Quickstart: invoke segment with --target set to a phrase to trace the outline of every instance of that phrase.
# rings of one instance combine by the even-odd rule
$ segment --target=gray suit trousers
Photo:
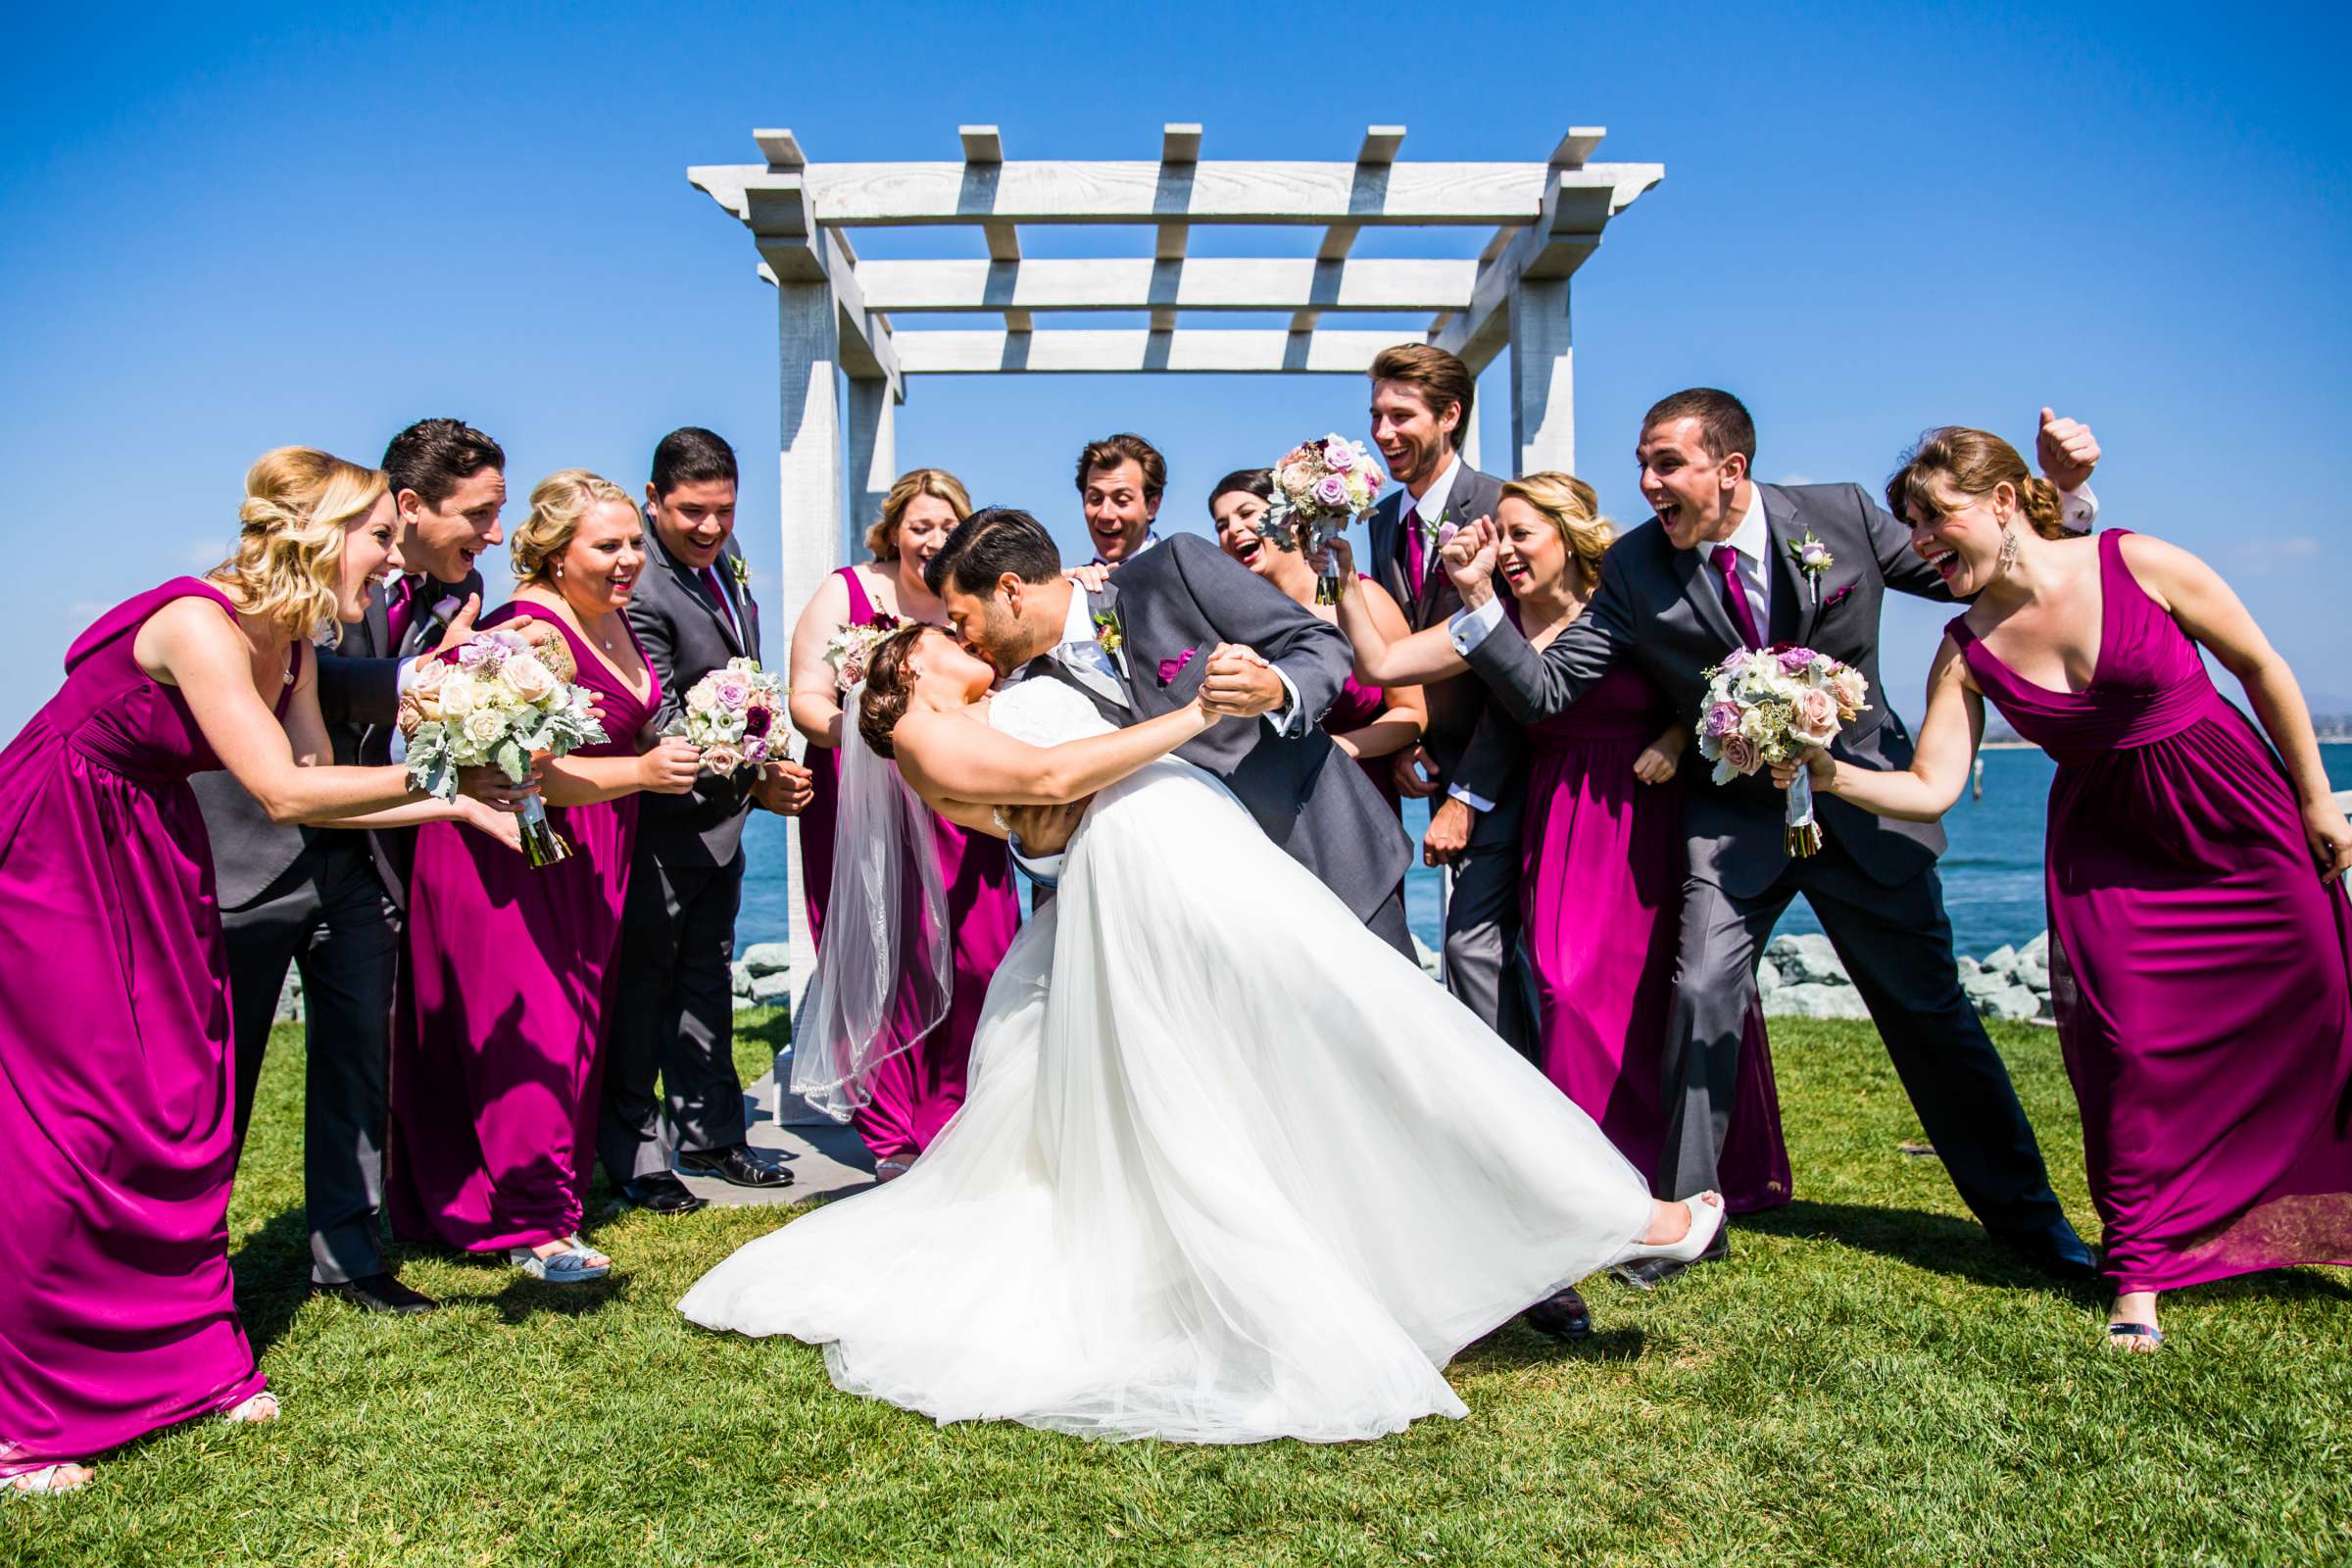
[[[341,1283],[386,1272],[380,1230],[389,1032],[401,928],[363,832],[320,832],[279,878],[248,906],[222,913],[230,976],[236,1077],[235,1124],[240,1147],[248,1126],[273,1017],[290,961],[303,978],[307,1048],[303,1169],[315,1282]]]
[[[667,1169],[676,1153],[727,1149],[746,1140],[745,1095],[733,1059],[732,958],[745,868],[741,854],[722,866],[671,866],[640,854],[634,861],[624,906],[614,1012],[608,1039],[598,1135],[599,1157],[615,1185]]]
[[[1446,987],[1453,996],[1522,1054],[1533,1054],[1537,1034],[1526,967],[1519,957],[1523,920],[1520,901],[1521,832],[1525,802],[1524,790],[1518,790],[1490,811],[1476,812],[1469,843],[1452,866],[1444,937]]]

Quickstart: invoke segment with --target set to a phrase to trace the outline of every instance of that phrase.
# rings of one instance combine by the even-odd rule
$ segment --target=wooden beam
[[[1396,155],[1408,130],[1404,125],[1373,125],[1368,127],[1356,157],[1357,165],[1389,165],[1395,162]]]
[[[1319,330],[1310,334],[1294,334],[1281,329],[1178,329],[1172,331],[1052,329],[1024,333],[988,330],[908,331],[894,339],[900,365],[906,373],[978,373],[1004,371],[1088,373],[1145,371],[1364,373],[1380,351],[1399,340],[1395,332]]]
[[[755,130],[754,136],[770,170],[798,170],[805,167],[807,161],[793,131],[788,128]]]
[[[999,127],[992,125],[962,125],[958,132],[964,156],[968,185],[992,184],[1004,160],[1003,144]],[[1021,254],[1016,226],[1010,223],[991,221],[983,225],[988,255],[992,261],[1017,261]]]
[[[1034,259],[1003,265],[977,260],[873,260],[858,264],[858,274],[868,310],[903,314],[1007,310],[1066,312],[1150,310],[1235,311],[1415,312],[1465,309],[1472,303],[1479,264],[1466,259],[1412,260],[1384,258],[1323,263],[1307,258],[1191,258],[1165,265],[1133,257],[1075,260]]]
[[[1462,358],[1474,372],[1485,368],[1510,340],[1509,301],[1522,282],[1566,280],[1597,247],[1607,221],[1664,176],[1661,165],[1593,165],[1581,170],[1555,169],[1538,220],[1517,234],[1500,252],[1482,265],[1470,309],[1434,332],[1431,341]]]
[[[1415,163],[1361,167],[1352,163],[1204,161],[1190,165],[1163,165],[1155,161],[1098,162],[1021,161],[975,166],[960,162],[810,165],[797,172],[825,222],[856,226],[1015,222],[1151,224],[1173,221],[1270,224],[1482,225],[1530,223],[1538,216],[1554,171],[1543,164]],[[707,166],[688,171],[692,179],[733,210],[750,191],[783,175],[762,166]],[[1594,178],[1655,167],[1590,165],[1581,172]]]
[[[1202,126],[1198,122],[1183,123],[1171,122],[1163,125],[1163,137],[1161,160],[1162,164],[1190,164],[1198,161],[1202,137]]]
[[[1553,168],[1583,168],[1590,159],[1592,152],[1606,135],[1605,127],[1571,127],[1563,136],[1550,156],[1549,163]]]
[[[1002,164],[1004,160],[1003,146],[999,127],[994,125],[963,125],[957,128],[966,164]]]

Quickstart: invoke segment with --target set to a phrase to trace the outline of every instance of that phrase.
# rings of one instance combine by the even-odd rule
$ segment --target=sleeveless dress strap
[[[855,565],[846,565],[838,569],[838,573],[847,583],[851,612],[849,624],[856,625],[865,624],[873,618],[874,611]]]
[[[68,651],[63,666],[69,673],[102,649],[126,634],[132,633],[167,603],[189,597],[211,598],[233,620],[237,612],[234,605],[220,589],[198,578],[184,575],[135,596],[105,612],[76,639]]]

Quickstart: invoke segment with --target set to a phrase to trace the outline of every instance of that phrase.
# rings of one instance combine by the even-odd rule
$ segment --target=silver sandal
[[[541,1257],[528,1248],[509,1248],[509,1262],[527,1276],[547,1283],[564,1285],[586,1283],[604,1278],[611,1270],[611,1260],[595,1261],[601,1255],[570,1237],[565,1250]]]

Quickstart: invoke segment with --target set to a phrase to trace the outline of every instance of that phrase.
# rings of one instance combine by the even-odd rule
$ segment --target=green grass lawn
[[[605,1286],[559,1289],[446,1254],[410,1254],[403,1277],[446,1302],[425,1320],[385,1320],[305,1298],[300,1181],[300,1030],[279,1029],[230,1219],[241,1304],[286,1418],[258,1430],[197,1423],[111,1455],[80,1496],[0,1503],[0,1563],[1278,1563],[1922,1562],[2311,1563],[2352,1560],[2352,1282],[2312,1269],[2197,1291],[2166,1306],[2171,1345],[2153,1357],[2100,1351],[2100,1302],[2016,1270],[1963,1217],[1937,1163],[1898,1152],[1918,1129],[1868,1025],[1776,1019],[1774,1043],[1800,1202],[1738,1228],[1735,1259],[1647,1296],[1595,1282],[1596,1337],[1570,1350],[1513,1325],[1465,1352],[1450,1373],[1472,1413],[1363,1446],[1098,1445],[1004,1425],[953,1428],[836,1394],[810,1347],[711,1336],[683,1324],[670,1305],[699,1273],[783,1217],[776,1209],[711,1209],[680,1220],[632,1215],[590,1226],[622,1271]],[[2088,1229],[2076,1122],[2050,1033],[2006,1025],[1997,1030],[2072,1212]],[[763,1067],[776,1020],[750,1014],[746,1076]]]

